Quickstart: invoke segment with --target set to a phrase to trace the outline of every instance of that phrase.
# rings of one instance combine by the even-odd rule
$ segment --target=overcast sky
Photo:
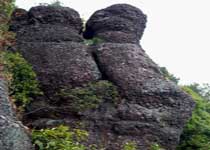
[[[141,44],[151,58],[159,65],[167,67],[170,72],[181,78],[181,84],[189,84],[194,82],[203,83],[210,83],[210,13],[210,0],[60,0],[64,5],[73,8],[79,12],[81,16],[86,19],[95,11],[117,3],[126,3],[131,4],[141,9],[148,17],[148,22]],[[40,3],[50,3],[54,0],[17,0],[16,4],[18,7],[27,9]]]

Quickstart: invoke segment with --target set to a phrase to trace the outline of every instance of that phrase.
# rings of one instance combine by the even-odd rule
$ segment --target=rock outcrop
[[[22,10],[16,10],[13,15],[11,30],[16,32],[17,36],[17,45],[15,49],[18,50],[33,67],[38,76],[38,79],[45,94],[49,101],[53,101],[56,99],[57,108],[61,109],[60,115],[57,114],[54,117],[48,116],[46,112],[44,117],[37,117],[37,114],[32,114],[33,121],[32,125],[40,127],[49,124],[48,120],[53,119],[56,123],[56,116],[63,115],[62,118],[57,117],[58,122],[62,122],[71,125],[79,121],[85,124],[85,128],[90,132],[89,143],[93,143],[101,146],[108,150],[121,150],[124,143],[130,141],[135,142],[140,150],[149,150],[151,145],[155,143],[159,144],[167,150],[174,150],[179,141],[179,137],[186,122],[190,117],[194,104],[193,100],[176,85],[171,82],[166,80],[161,73],[158,66],[149,57],[141,47],[139,43],[144,31],[146,24],[146,16],[138,8],[125,4],[117,4],[101,10],[97,11],[91,16],[86,25],[86,29],[83,34],[84,38],[91,39],[95,38],[100,39],[100,43],[96,43],[92,46],[85,46],[83,37],[79,34],[82,30],[82,22],[77,12],[69,8],[46,6],[40,6],[32,8],[29,12]],[[61,90],[79,88],[80,94],[84,96],[88,89],[92,89],[100,93],[107,93],[105,92],[100,92],[101,88],[95,89],[87,88],[87,83],[100,82],[100,80],[106,80],[115,85],[120,94],[115,101],[98,96],[103,99],[97,107],[92,107],[83,111],[79,111],[77,114],[68,112],[66,116],[62,114],[62,110],[62,106],[66,106],[76,103],[71,101],[80,101],[71,95],[69,99],[61,96],[54,96]],[[93,98],[98,98],[96,93]],[[39,107],[37,104],[31,107]],[[85,88],[85,92],[80,89]]]
[[[116,43],[131,43],[138,44],[143,34],[146,24],[146,15],[143,14],[142,11],[137,8],[130,5],[127,5],[117,4],[101,10],[95,12],[88,21],[86,25],[86,30],[84,33],[84,37],[88,39],[90,38],[97,37],[103,39],[107,42]]]
[[[20,122],[18,122],[15,116],[15,114],[12,108],[12,106],[9,100],[8,94],[8,90],[6,82],[1,78],[0,79],[0,150],[31,150],[32,148],[31,140],[30,140],[29,136],[26,132],[23,126]]]
[[[12,22],[10,29],[11,30],[17,33],[17,45],[16,49],[20,52],[33,67],[37,74],[42,87],[42,88],[49,98],[53,97],[55,93],[62,89],[66,87],[70,88],[81,85],[88,82],[98,80],[101,76],[96,64],[92,58],[92,57],[87,51],[87,46],[83,43],[83,39],[79,33],[82,28],[82,21],[78,13],[74,10],[70,8],[63,7],[43,6],[39,6],[30,9],[30,11],[26,13],[24,10],[18,9],[13,13],[13,17]]]

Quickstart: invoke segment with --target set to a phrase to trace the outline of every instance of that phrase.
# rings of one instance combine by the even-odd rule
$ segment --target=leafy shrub
[[[160,145],[156,143],[155,143],[153,144],[152,144],[150,149],[153,150],[165,150],[163,149],[162,149]]]
[[[37,149],[38,150],[88,150],[87,147],[80,143],[83,141],[87,140],[88,134],[86,131],[77,129],[73,130],[70,130],[69,127],[61,125],[55,128],[50,129],[34,130],[32,132],[32,141],[35,146]]]
[[[183,133],[181,136],[180,144],[177,149],[178,150],[209,150],[210,148],[210,123],[210,114],[209,110],[210,110],[210,102],[202,98],[199,94],[192,90],[190,86],[186,86],[182,88],[186,91],[186,92],[190,94],[196,103],[196,107],[193,112],[192,117],[188,122],[184,129]]]
[[[11,14],[15,6],[14,4],[14,0],[1,0],[0,3],[0,51],[4,49],[8,46],[9,46],[13,43],[14,39],[14,34],[10,32],[8,32],[8,23],[10,19]]]
[[[126,142],[123,146],[123,150],[137,150],[137,146],[135,142],[134,142],[128,141],[130,142]]]
[[[96,45],[102,43],[103,43],[103,39],[97,38],[99,37],[94,37],[94,38],[87,40],[86,40],[83,42],[87,45]]]
[[[10,95],[14,100],[17,105],[24,108],[27,104],[29,104],[32,99],[33,96],[42,94],[39,88],[38,83],[36,79],[36,75],[33,70],[31,65],[27,63],[25,59],[18,53],[6,52],[2,52],[4,63],[4,69],[5,73],[9,79],[10,81],[10,87],[9,85],[10,91]]]
[[[78,112],[79,111],[83,111],[87,109],[90,109],[97,108],[102,101],[110,101],[116,104],[119,96],[117,89],[111,82],[105,81],[98,81],[100,82],[91,83],[87,85],[84,87],[78,87],[74,89],[65,90],[61,91],[60,95],[65,99],[71,100],[70,101],[73,110]]]
[[[56,6],[54,7],[61,6],[62,6],[62,4],[59,0],[55,0],[50,4],[48,5],[52,6]]]
[[[180,79],[173,75],[174,74],[169,73],[169,72],[166,67],[160,67],[160,70],[163,75],[166,79],[171,81],[175,83],[175,84],[179,84],[178,83]]]

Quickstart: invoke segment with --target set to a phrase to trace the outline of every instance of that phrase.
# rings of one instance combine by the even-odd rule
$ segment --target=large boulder
[[[89,82],[98,80],[101,76],[96,64],[88,50],[87,46],[83,43],[83,39],[79,32],[81,32],[82,26],[82,21],[78,13],[74,10],[70,8],[65,7],[45,6],[38,6],[30,9],[29,12],[19,9],[14,11],[11,23],[10,30],[16,32],[16,50],[20,52],[27,61],[32,65],[34,70],[37,74],[42,88],[48,98],[53,99],[54,95],[61,90],[66,88],[70,88],[84,84]]]
[[[108,42],[119,43],[138,43],[142,36],[146,25],[146,17],[141,10],[133,6],[125,4],[117,4],[109,7],[105,9],[99,10],[94,13],[87,22],[86,26],[86,30],[84,33],[84,37],[89,39],[95,37],[103,39]]]
[[[136,142],[140,149],[149,150],[152,143],[157,143],[168,150],[174,150],[179,142],[179,138],[182,132],[182,130],[186,122],[190,117],[194,104],[193,100],[176,85],[171,82],[166,80],[160,72],[159,67],[150,59],[139,45],[131,44],[108,43],[98,44],[95,50],[95,54],[99,65],[105,77],[117,86],[121,94],[126,100],[121,103],[117,109],[112,110],[105,108],[111,112],[103,112],[103,114],[110,114],[107,118],[102,120],[100,127],[107,125],[106,130],[111,133],[112,137],[116,137],[116,141],[110,137],[112,139],[112,143],[124,142],[129,139]],[[105,119],[108,122],[108,124],[104,124]],[[114,149],[115,145],[110,149]],[[103,115],[101,114],[97,116]]]
[[[38,7],[33,7],[27,12],[26,10],[17,8],[13,13],[10,27],[10,30],[15,31],[16,31],[23,27],[20,25],[37,25],[42,24],[61,25],[65,25],[74,29],[79,32],[82,28],[82,21],[78,12],[72,9],[67,7],[53,6],[36,6]]]
[[[87,46],[81,43],[71,42],[58,42],[60,43],[54,42],[21,42],[18,46],[20,51],[29,63],[32,64],[33,68],[37,75],[38,79],[40,82],[41,86],[45,93],[48,97],[53,99],[55,93],[59,93],[60,90],[67,88],[71,88],[82,85],[89,82],[94,81],[100,78],[100,73],[98,70],[97,66],[92,57],[87,51]]]
[[[32,147],[31,140],[28,135],[22,124],[18,121],[12,108],[11,102],[9,101],[7,84],[6,83],[3,79],[0,78],[0,150],[28,150],[33,149]]]
[[[122,143],[129,139],[135,141],[140,149],[149,150],[152,143],[157,143],[168,150],[174,150],[178,144],[181,133],[186,121],[190,118],[194,103],[192,99],[176,85],[169,81],[167,81],[161,73],[158,65],[153,62],[141,47],[138,41],[142,35],[145,27],[146,19],[144,14],[139,9],[129,5],[123,4],[118,4],[98,11],[93,14],[88,21],[86,26],[85,37],[90,38],[100,38],[104,41],[91,48],[95,58],[101,71],[106,78],[117,86],[121,94],[126,100],[121,103],[117,109],[112,110],[108,109],[111,112],[102,112],[105,114],[109,113],[108,118],[102,120],[98,126],[105,129],[109,134],[107,135],[111,141],[107,143]],[[116,145],[112,145],[109,149],[116,149]],[[128,35],[135,35],[135,38],[132,38]],[[99,139],[96,133],[95,138]],[[127,36],[126,40],[123,39]],[[107,120],[108,124],[105,123]],[[102,129],[100,133],[104,130]],[[110,137],[115,137],[114,139]]]

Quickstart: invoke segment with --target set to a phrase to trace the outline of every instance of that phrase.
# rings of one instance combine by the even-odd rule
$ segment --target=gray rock
[[[88,47],[82,42],[84,41],[82,37],[79,33],[82,27],[82,21],[78,13],[74,10],[70,8],[64,7],[42,6],[30,8],[29,12],[20,13],[19,17],[14,11],[12,19],[11,29],[16,32],[16,50],[21,53],[26,60],[32,65],[34,70],[37,74],[42,88],[46,95],[50,99],[56,99],[54,95],[64,88],[70,88],[84,84],[91,81],[95,81],[101,78],[101,75],[94,60],[91,55],[88,51]],[[19,28],[15,27],[19,24],[23,25],[21,24],[26,20],[27,23]],[[29,17],[21,17],[21,13],[22,14]]]
[[[66,25],[78,31],[80,31],[82,27],[82,20],[80,17],[79,13],[73,9],[69,8],[69,7],[51,6],[36,6],[38,7],[33,7],[29,10],[28,14],[29,18],[29,23],[36,25],[37,24],[52,24],[56,25],[57,24]]]
[[[82,122],[90,134],[89,143],[95,144],[103,146],[107,150],[121,150],[124,143],[128,141],[133,141],[137,143],[138,149],[149,150],[152,143],[158,143],[167,150],[174,150],[178,143],[181,132],[186,122],[190,118],[194,105],[193,100],[176,85],[164,78],[160,72],[158,65],[154,63],[140,46],[139,41],[143,34],[146,22],[146,17],[139,8],[124,4],[118,4],[95,12],[87,22],[84,37],[89,39],[96,38],[101,38],[104,43],[95,43],[95,46],[89,46],[84,45],[83,40],[79,34],[82,25],[78,13],[69,8],[40,6],[32,8],[29,12],[22,12],[17,18],[13,17],[14,23],[11,27],[17,34],[17,44],[16,48],[33,67],[38,76],[38,78],[46,96],[51,100],[56,100],[55,94],[64,88],[72,88],[80,86],[93,81],[97,81],[101,79],[110,81],[117,86],[120,93],[120,96],[116,102],[102,101],[97,108],[75,114],[74,112],[62,110],[61,106],[65,105],[65,102],[61,100],[52,107],[46,102],[41,103],[40,100],[31,104],[31,110],[33,111],[42,106],[49,106],[49,109],[41,110],[36,114],[30,114],[31,119],[36,127],[41,120],[42,126],[52,125],[56,122],[47,122],[50,120],[63,120],[67,124]],[[54,108],[61,108],[55,114]]]
[[[20,42],[22,41],[27,42],[61,42],[70,41],[79,42],[83,42],[83,40],[82,36],[77,33],[79,32],[66,25],[57,25],[41,24],[37,26],[33,26],[31,25],[23,28],[18,31],[16,37],[19,43]]]
[[[84,33],[84,37],[88,39],[90,38],[97,37],[102,39],[106,41],[106,42],[119,43],[138,43],[141,38],[143,34],[144,29],[146,25],[146,15],[143,14],[141,10],[133,6],[125,4],[117,4],[95,12],[90,18],[87,22],[86,26],[86,30]]]
[[[5,81],[2,79],[0,79],[0,150],[28,150],[33,149],[32,146],[31,141],[23,126],[20,122],[17,121],[14,111],[12,110],[12,106],[10,102],[9,102],[7,85]]]
[[[102,44],[98,44],[92,48],[98,65],[104,77],[118,86],[121,95],[126,99],[118,108],[108,114],[112,114],[111,120],[107,117],[102,119],[98,119],[99,124],[95,123],[100,131],[106,130],[114,139],[108,136],[111,140],[108,149],[118,149],[114,143],[119,143],[131,139],[137,143],[139,148],[146,150],[149,150],[152,143],[158,143],[166,149],[169,150],[174,150],[179,142],[179,138],[186,121],[190,118],[194,105],[193,100],[176,85],[171,82],[166,80],[160,72],[159,68],[149,57],[141,47],[138,42],[142,35],[144,30],[146,19],[144,14],[138,9],[129,5],[123,4],[118,4],[98,11],[93,14],[88,21],[86,27],[86,32],[84,33],[84,37],[89,38],[98,37],[104,40]],[[96,134],[95,138],[99,139],[100,136],[105,137],[96,133],[100,132],[96,130],[93,135]],[[107,113],[98,111],[97,117]],[[94,112],[88,117],[95,118]]]
[[[16,32],[17,31],[23,27],[24,26],[28,25],[30,23],[28,22],[29,16],[28,18],[28,13],[27,11],[23,9],[18,8],[14,10],[11,16],[10,25],[9,30],[12,31]]]
[[[59,42],[61,43],[53,42],[23,42],[18,44],[18,50],[19,48],[21,53],[26,59],[32,65],[34,70],[35,71],[45,93],[50,97],[51,97],[60,90],[66,88],[70,88],[82,85],[82,84],[97,80],[100,78],[100,74],[98,70],[97,66],[91,56],[87,51],[87,47],[86,45],[74,42]]]
[[[26,10],[22,9],[17,9],[13,12],[12,17],[10,28],[10,30],[15,31],[16,31],[25,26],[30,25],[37,26],[41,24],[61,25],[65,25],[72,28],[78,32],[82,29],[82,21],[79,14],[74,10],[70,8],[66,7],[54,6],[36,6],[38,7],[33,7],[27,12]]]

